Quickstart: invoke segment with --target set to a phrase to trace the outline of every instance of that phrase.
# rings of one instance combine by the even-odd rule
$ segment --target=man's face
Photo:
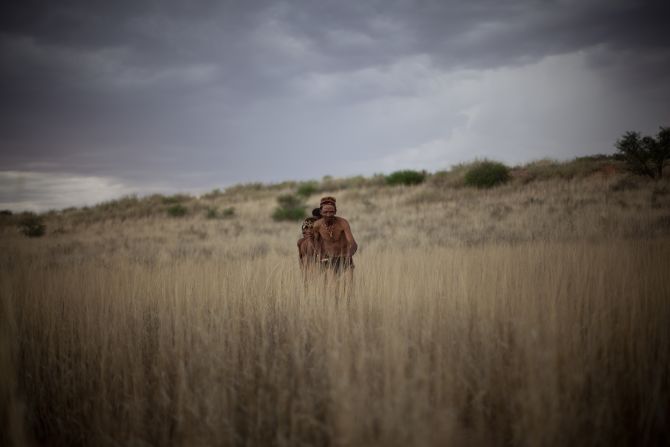
[[[333,205],[327,204],[322,207],[321,212],[322,217],[328,222],[332,222],[334,220],[335,212],[335,208]]]

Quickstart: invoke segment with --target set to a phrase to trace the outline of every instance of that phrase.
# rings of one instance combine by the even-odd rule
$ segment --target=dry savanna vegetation
[[[473,446],[656,445],[669,439],[670,427],[670,182],[633,177],[607,166],[565,175],[572,168],[544,163],[517,170],[508,184],[484,190],[459,186],[459,171],[431,175],[417,186],[389,186],[375,178],[338,183],[334,178],[305,193],[306,203],[316,205],[321,194],[337,196],[339,214],[348,218],[360,246],[353,280],[316,275],[303,279],[297,260],[298,224],[270,219],[278,195],[296,190],[297,184],[242,186],[200,197],[128,198],[91,208],[47,213],[45,237],[28,239],[6,224],[0,231],[0,390],[3,445],[266,445],[397,446],[464,445]],[[167,214],[163,208],[179,203],[189,212]]]

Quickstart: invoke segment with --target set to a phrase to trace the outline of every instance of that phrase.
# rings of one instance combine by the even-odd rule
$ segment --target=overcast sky
[[[338,1],[210,1],[78,0],[50,2],[24,0],[0,5],[0,208],[41,210],[94,203],[132,193],[202,192],[241,182],[335,177],[410,169],[441,170],[459,162],[486,157],[512,164],[548,157],[562,160],[583,154],[613,153],[613,143],[626,129],[655,133],[660,125],[670,125],[670,1],[597,0]]]

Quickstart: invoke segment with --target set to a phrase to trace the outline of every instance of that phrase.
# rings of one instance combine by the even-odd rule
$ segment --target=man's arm
[[[320,233],[320,225],[318,221],[313,225],[313,234],[312,239],[316,258],[319,262],[321,260],[322,252],[322,241]]]
[[[342,219],[343,224],[343,228],[347,242],[347,257],[352,257],[356,252],[358,247],[356,242],[352,234],[348,220]]]

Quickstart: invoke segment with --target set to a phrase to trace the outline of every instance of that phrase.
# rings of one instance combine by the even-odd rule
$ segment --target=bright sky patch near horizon
[[[670,3],[663,1],[606,0],[424,1],[227,1],[157,2],[140,0],[111,2],[74,0],[48,3],[29,0],[0,7],[0,208],[42,210],[96,203],[132,193],[204,192],[242,182],[314,179],[413,169],[440,170],[465,161],[486,157],[513,164],[544,158],[566,159],[581,155],[614,152],[613,142],[628,129],[654,135],[660,125],[670,125],[670,35],[664,27],[670,18]]]

